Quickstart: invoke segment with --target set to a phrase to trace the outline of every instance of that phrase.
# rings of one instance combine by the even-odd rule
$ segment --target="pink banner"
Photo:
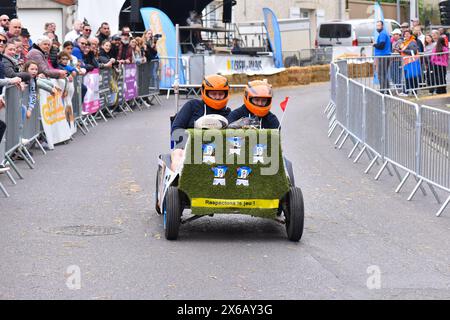
[[[97,113],[100,108],[99,84],[99,69],[95,69],[84,76],[84,84],[87,88],[87,92],[84,100],[83,107],[83,111],[88,113],[93,114]]]

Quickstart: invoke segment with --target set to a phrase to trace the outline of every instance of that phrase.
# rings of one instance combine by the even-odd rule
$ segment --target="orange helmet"
[[[218,75],[209,75],[204,78],[202,85],[202,98],[206,105],[214,109],[219,110],[224,109],[227,105],[230,97],[229,94],[230,89],[228,81],[225,77]],[[222,91],[226,93],[225,98],[221,100],[217,100],[213,99],[209,96],[209,91]]]
[[[267,116],[271,110],[272,104],[273,93],[272,86],[268,84],[266,80],[262,81],[261,80],[257,80],[249,83],[245,90],[244,97],[244,101],[245,105],[250,112],[251,113],[261,118]],[[255,105],[253,101],[256,98],[266,98],[268,103],[264,106]]]

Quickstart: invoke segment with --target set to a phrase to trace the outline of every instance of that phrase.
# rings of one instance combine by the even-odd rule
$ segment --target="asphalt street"
[[[173,100],[164,100],[164,104],[98,125],[86,137],[78,133],[72,143],[60,146],[45,156],[34,150],[36,170],[29,170],[21,163],[25,179],[12,187],[4,175],[0,177],[12,196],[8,199],[0,198],[0,299],[270,299],[450,299],[450,258],[448,246],[450,235],[450,211],[446,211],[441,219],[434,216],[439,207],[432,196],[423,197],[420,193],[412,203],[405,201],[413,186],[409,183],[401,194],[394,193],[398,180],[385,173],[379,182],[374,181],[375,171],[369,176],[363,173],[369,162],[366,158],[356,165],[346,158],[352,146],[348,143],[342,151],[335,150],[332,139],[327,138],[327,122],[323,111],[329,99],[329,84],[318,84],[310,86],[275,90],[275,112],[281,116],[278,104],[287,96],[291,96],[283,131],[283,146],[286,156],[293,161],[297,184],[303,189],[306,208],[305,234],[299,245],[287,241],[285,227],[273,221],[241,216],[220,216],[204,218],[182,226],[179,241],[171,242],[164,240],[163,219],[155,214],[153,198],[158,153],[169,152],[169,117],[174,111]],[[121,229],[119,234],[93,237],[60,235],[54,229],[72,226],[92,226]],[[71,279],[71,265],[79,268],[81,279],[79,290],[70,290],[66,281]],[[234,95],[231,106],[236,107],[242,102],[241,97]]]

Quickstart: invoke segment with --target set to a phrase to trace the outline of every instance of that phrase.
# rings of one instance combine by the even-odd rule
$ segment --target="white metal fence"
[[[450,112],[417,104],[400,98],[384,94],[364,82],[349,78],[349,67],[346,60],[331,64],[331,100],[325,111],[330,122],[329,137],[339,128],[340,133],[334,144],[341,149],[348,140],[354,144],[349,159],[359,151],[353,162],[357,163],[365,154],[369,158],[370,164],[365,172],[369,173],[377,163],[381,165],[375,179],[379,179],[383,172],[388,171],[390,175],[399,177],[399,184],[395,192],[400,192],[410,178],[414,178],[416,185],[409,197],[409,201],[413,199],[419,190],[427,196],[426,185],[441,206],[436,216],[441,216],[450,203],[450,195],[443,204],[435,188],[450,194]],[[404,171],[403,177],[400,171]]]

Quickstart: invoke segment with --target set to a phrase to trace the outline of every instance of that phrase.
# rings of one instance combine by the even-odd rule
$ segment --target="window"
[[[322,24],[320,28],[320,35],[319,33],[320,38],[335,39],[350,38],[352,34],[352,26],[349,24]]]

